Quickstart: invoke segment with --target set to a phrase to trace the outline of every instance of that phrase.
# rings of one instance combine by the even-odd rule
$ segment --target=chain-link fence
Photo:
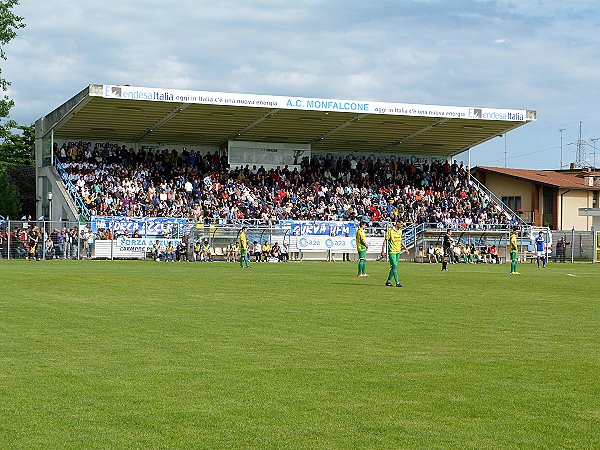
[[[159,233],[142,220],[142,224],[131,233],[127,229],[110,226],[99,228],[72,222],[24,221],[10,221],[0,220],[0,257],[4,259],[33,259],[42,260],[65,259],[134,259],[157,258],[164,261],[170,255],[172,260],[186,261],[237,260],[236,246],[241,228],[247,226],[247,239],[251,246],[278,248],[278,260],[284,254],[284,260],[306,260],[357,261],[356,249],[347,245],[342,249],[302,249],[300,243],[302,238],[280,224],[257,221],[231,222],[219,220],[181,220],[173,226],[167,226]],[[545,231],[546,242],[551,242],[550,260],[559,262],[592,261],[596,252],[594,232],[578,231],[553,231],[552,237]],[[492,246],[500,261],[508,259],[507,247],[509,230],[486,228],[477,230],[455,230],[454,239],[463,248],[469,247],[471,258],[488,260],[486,254]],[[406,243],[411,250],[409,260],[420,262],[434,262],[441,259],[439,252],[445,230],[437,228],[408,226],[405,230]],[[368,227],[367,232],[369,241],[368,260],[379,260],[386,229],[379,227]],[[522,235],[520,239],[521,260],[534,259],[535,255],[530,236]]]
[[[0,221],[0,256],[4,259],[30,259],[41,260],[64,259],[80,259],[85,250],[82,241],[82,228],[78,222],[22,221]]]

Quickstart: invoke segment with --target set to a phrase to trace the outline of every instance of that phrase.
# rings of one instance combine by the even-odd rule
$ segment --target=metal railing
[[[68,174],[60,161],[56,155],[54,158],[54,166],[56,169],[64,184],[65,188],[75,203],[79,211],[80,217],[86,221],[90,220],[91,216],[90,212],[81,196],[80,196],[78,191],[76,187],[72,182]]]
[[[529,224],[523,220],[520,215],[512,210],[504,203],[490,190],[483,184],[472,175],[469,175],[469,183],[476,188],[488,195],[493,202],[499,207],[501,212],[507,213],[511,216],[512,220],[516,220],[519,226],[525,227],[529,227]]]
[[[185,242],[188,255],[192,253],[195,242],[208,241],[210,247],[221,253],[227,246],[236,242],[242,225],[248,226],[247,236],[250,241],[287,243],[292,251],[299,253],[298,259],[303,259],[302,252],[293,248],[299,236],[293,235],[290,228],[268,221],[253,221],[252,225],[216,220],[197,221],[187,220],[176,226],[167,229],[161,234],[151,227],[142,225],[135,234],[122,228],[107,226],[103,229],[93,230],[91,225],[81,225],[76,222],[59,222],[12,220],[0,219],[0,257],[4,259],[21,259],[29,257],[29,231],[37,225],[40,234],[36,251],[32,257],[36,259],[71,259],[94,258],[123,259],[147,257],[148,250],[127,256],[120,247],[128,245],[142,245],[137,243],[125,244],[123,238],[140,238],[179,241]],[[469,226],[456,225],[452,227],[454,239],[458,242],[480,246],[496,245],[498,249],[504,251],[512,227],[507,224],[478,224]],[[431,244],[439,245],[448,227],[442,224],[425,223],[406,226],[403,230],[404,243],[411,249],[410,259],[417,261],[417,256]],[[571,236],[564,235],[569,243],[568,251],[572,260],[591,260],[594,253],[592,233],[588,232],[579,232]],[[382,227],[371,226],[367,230],[368,239],[373,243],[370,257],[378,257],[386,230],[393,224]],[[333,251],[307,254],[310,259],[330,260],[337,259],[340,255],[333,259]],[[526,249],[531,242],[530,234],[525,227],[520,235],[521,246]],[[65,229],[70,233],[67,239],[57,237],[57,231]],[[355,256],[353,251],[343,250],[343,253]],[[554,246],[559,237],[555,233]],[[102,245],[105,252],[99,252]]]

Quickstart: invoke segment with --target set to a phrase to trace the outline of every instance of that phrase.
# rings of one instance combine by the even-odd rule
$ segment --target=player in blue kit
[[[535,244],[537,255],[537,267],[540,268],[540,263],[542,263],[542,267],[546,269],[547,258],[545,242],[542,231],[540,231],[538,237],[535,238]]]

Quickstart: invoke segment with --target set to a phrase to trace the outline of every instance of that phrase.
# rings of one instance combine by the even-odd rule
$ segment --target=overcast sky
[[[574,161],[580,120],[590,163],[594,162],[591,138],[600,137],[600,86],[600,9],[595,0],[362,0],[257,0],[253,1],[149,0],[22,0],[15,12],[24,17],[27,25],[5,49],[8,60],[2,63],[2,75],[13,83],[8,94],[17,102],[10,116],[21,123],[33,123],[91,83],[116,84],[243,93],[338,98],[407,103],[508,108],[538,110],[538,120],[472,150],[472,164],[530,168],[557,169],[560,165],[560,128],[563,132],[563,162]],[[600,140],[597,161],[600,166]]]

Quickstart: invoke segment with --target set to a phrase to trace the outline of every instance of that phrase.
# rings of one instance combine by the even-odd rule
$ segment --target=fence
[[[185,219],[139,219],[139,225],[129,226],[136,219],[116,218],[114,222],[102,222],[102,218],[95,224],[81,225],[77,222],[13,221],[0,220],[0,257],[4,259],[24,259],[29,257],[34,226],[39,230],[36,248],[31,257],[38,259],[144,259],[150,257],[153,247],[157,245],[164,249],[170,242],[177,251],[178,259],[196,260],[198,245],[207,245],[214,259],[226,259],[230,245],[237,241],[242,226],[248,226],[247,236],[249,243],[278,243],[280,247],[286,245],[290,260],[355,261],[357,257],[353,240],[323,236],[322,240],[331,241],[331,248],[321,247],[310,249],[302,245],[306,237],[292,233],[290,228],[279,224],[257,221],[246,221],[233,223],[223,220],[212,220],[200,221]],[[497,225],[486,225],[475,229],[456,229],[454,237],[459,242],[481,248],[495,245],[500,256],[507,260],[507,246],[509,230]],[[430,246],[440,246],[445,230],[432,224],[404,228],[405,243],[411,249],[410,260],[421,262],[429,260],[427,252]],[[564,232],[556,230],[553,234],[554,250],[559,239],[563,236],[567,244],[564,259],[568,261],[592,261],[595,253],[593,232],[578,231]],[[368,227],[367,232],[369,243],[368,260],[379,259],[386,229],[382,227]],[[524,235],[520,242],[522,258],[533,254],[529,237]],[[127,220],[129,228],[120,223]],[[553,251],[552,259],[556,259],[557,252]],[[332,244],[342,243],[339,248]]]
[[[81,259],[86,250],[84,246],[84,229],[76,222],[25,221],[0,221],[0,257],[4,259],[24,259],[28,258],[37,260],[48,259]]]

